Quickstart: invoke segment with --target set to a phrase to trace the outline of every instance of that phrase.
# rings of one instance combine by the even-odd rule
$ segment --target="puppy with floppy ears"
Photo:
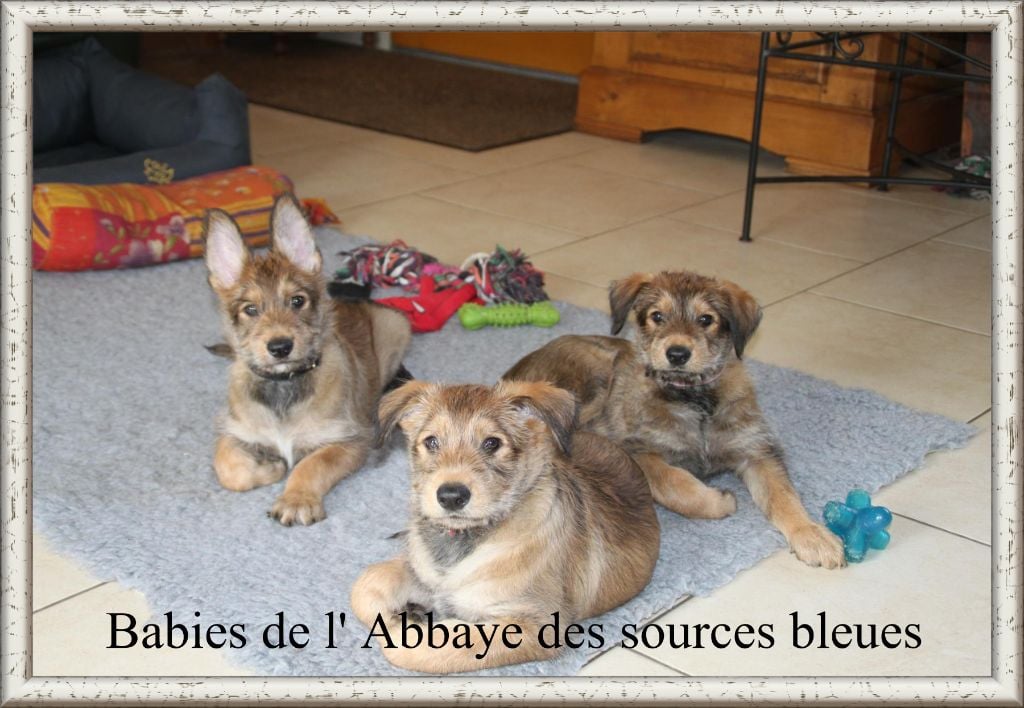
[[[405,669],[434,673],[460,672],[549,658],[557,652],[542,645],[537,635],[555,611],[563,624],[595,616],[624,603],[642,590],[650,579],[659,551],[659,528],[650,491],[642,472],[624,451],[601,437],[574,431],[575,402],[570,392],[542,383],[500,383],[494,388],[477,385],[444,386],[413,381],[387,394],[379,405],[382,437],[398,425],[405,433],[410,461],[412,489],[406,553],[394,559],[368,567],[353,586],[350,599],[356,616],[370,628],[383,619],[392,637],[401,637],[401,620],[431,612],[431,622],[448,626],[477,623],[495,627],[499,638],[512,623],[521,629],[517,648],[495,641],[480,659],[481,647],[406,647],[399,641],[383,643],[382,652],[391,663]]]
[[[265,255],[250,254],[233,219],[221,210],[209,210],[205,222],[206,259],[210,283],[219,300],[226,337],[234,359],[229,372],[228,409],[212,462],[220,483],[230,490],[243,491],[280,481],[291,468],[284,490],[269,513],[284,525],[313,523],[324,518],[323,497],[338,481],[360,468],[372,447],[377,404],[383,389],[399,368],[411,338],[410,325],[401,313],[367,302],[343,302],[329,298],[322,272],[322,261],[311,230],[295,199],[289,195],[277,199],[271,218],[272,247]]]
[[[845,564],[840,539],[810,518],[788,477],[782,451],[761,414],[752,384],[741,361],[743,350],[761,320],[761,310],[752,296],[735,284],[687,272],[664,272],[656,274],[635,274],[611,285],[612,334],[619,333],[629,319],[635,324],[636,342],[601,336],[563,336],[525,357],[504,375],[507,380],[549,381],[574,393],[581,403],[581,428],[606,436],[624,447],[645,472],[656,501],[684,516],[721,519],[737,508],[734,496],[705,485],[699,478],[727,470],[741,475],[757,505],[783,534],[799,559],[810,565],[834,568]]]

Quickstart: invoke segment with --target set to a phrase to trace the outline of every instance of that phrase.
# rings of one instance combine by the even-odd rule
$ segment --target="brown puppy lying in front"
[[[225,333],[234,359],[229,373],[228,412],[216,447],[213,465],[221,485],[240,492],[279,481],[292,468],[286,487],[269,512],[284,525],[313,523],[324,518],[322,498],[339,480],[360,468],[372,448],[376,406],[384,386],[395,376],[411,338],[411,328],[402,313],[366,302],[342,302],[329,298],[321,272],[322,262],[311,230],[293,197],[278,198],[271,217],[272,246],[269,252],[258,257],[249,252],[234,221],[224,211],[210,210],[205,224],[206,256],[210,283],[220,301]]]
[[[607,612],[638,594],[650,579],[659,550],[659,528],[650,492],[641,470],[620,448],[597,436],[573,432],[576,405],[571,393],[546,384],[504,382],[492,388],[476,385],[443,386],[412,381],[383,397],[379,411],[383,437],[397,425],[405,432],[411,468],[412,496],[406,551],[402,556],[368,567],[352,588],[351,603],[356,616],[370,628],[382,618],[399,638],[401,615],[421,617],[429,611],[434,624],[480,623],[521,628],[522,645],[513,648],[497,641],[480,660],[477,648],[381,646],[386,658],[399,668],[432,673],[460,672],[548,658],[557,653],[538,642],[538,630],[557,611],[563,624]]]
[[[745,481],[757,505],[783,534],[799,559],[810,565],[834,568],[845,564],[840,538],[810,519],[788,477],[782,453],[757,404],[755,392],[740,359],[745,346],[761,319],[761,310],[751,295],[735,284],[686,272],[664,272],[657,274],[636,274],[611,285],[612,334],[620,332],[631,315],[636,328],[636,344],[620,338],[596,336],[563,336],[521,359],[504,377],[513,381],[549,381],[574,393],[581,403],[580,426],[621,444],[645,472],[656,501],[684,516],[721,519],[736,509],[734,496],[705,485],[698,477],[733,470]]]

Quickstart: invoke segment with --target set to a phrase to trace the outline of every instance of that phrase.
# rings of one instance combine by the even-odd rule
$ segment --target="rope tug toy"
[[[527,324],[550,327],[559,321],[559,312],[547,302],[548,297],[543,288],[543,273],[536,269],[519,249],[509,251],[498,245],[493,253],[472,254],[459,268],[446,265],[400,240],[384,245],[366,245],[338,254],[342,259],[332,286],[339,292],[344,288],[398,287],[411,294],[403,297],[386,297],[376,301],[406,312],[415,333],[438,330],[463,304],[488,303],[486,312],[473,312],[459,319],[470,329],[477,329],[487,325],[508,326]],[[526,305],[545,303],[548,307],[529,309]]]
[[[489,303],[513,302],[526,304],[549,300],[543,288],[543,274],[535,269],[520,249],[509,251],[498,245],[493,253],[480,253],[470,256],[462,265],[462,277],[475,285],[479,299]]]
[[[485,307],[474,303],[468,303],[461,306],[458,311],[459,320],[464,328],[471,331],[480,329],[486,326],[508,327],[524,325],[533,325],[543,327],[552,327],[560,321],[560,313],[548,300],[531,304],[509,303]]]
[[[374,287],[399,287],[406,290],[416,289],[420,282],[420,274],[426,264],[436,263],[436,259],[406,244],[401,240],[396,240],[386,245],[365,245],[350,251],[338,253],[342,260],[335,277],[339,280]]]

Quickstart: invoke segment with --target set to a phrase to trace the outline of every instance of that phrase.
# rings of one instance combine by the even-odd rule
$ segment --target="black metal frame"
[[[871,33],[853,32],[816,33],[818,38],[795,43],[791,42],[792,32],[775,32],[778,46],[771,48],[771,32],[762,32],[757,81],[741,241],[751,241],[750,235],[755,185],[770,183],[865,183],[886,191],[890,185],[897,184],[934,186],[939,185],[967,188],[991,189],[990,180],[963,173],[909,150],[894,137],[904,75],[919,75],[961,81],[991,82],[991,67],[986,63],[945,46],[919,33],[903,32],[899,34],[896,64],[862,60],[858,57],[864,52],[862,37]],[[877,177],[824,175],[811,176],[757,177],[762,116],[764,103],[767,61],[770,57],[887,71],[894,75],[881,174]],[[907,46],[910,37],[953,56],[984,71],[988,74],[974,74],[906,65]],[[950,173],[954,179],[890,177],[890,167],[894,148],[917,161]],[[799,50],[829,45],[829,54],[810,54]]]

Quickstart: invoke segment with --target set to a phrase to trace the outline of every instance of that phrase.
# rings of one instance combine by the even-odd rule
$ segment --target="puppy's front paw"
[[[737,510],[737,502],[735,496],[732,492],[720,490],[711,490],[716,493],[712,498],[707,507],[708,516],[705,518],[714,519],[721,519],[731,515]]]
[[[324,519],[326,515],[323,508],[322,499],[316,495],[304,492],[286,491],[276,501],[268,514],[279,521],[282,525],[289,526],[294,524],[309,525]]]
[[[829,569],[839,568],[845,565],[845,558],[842,540],[836,535],[821,525],[813,523],[799,528],[790,538],[790,545],[797,558],[809,565],[815,567],[819,566]]]
[[[282,479],[288,469],[283,459],[268,459],[264,461],[257,461],[235,447],[225,446],[224,451],[219,451],[214,460],[214,469],[219,481],[224,488],[234,491],[246,491],[259,487],[274,483]]]

